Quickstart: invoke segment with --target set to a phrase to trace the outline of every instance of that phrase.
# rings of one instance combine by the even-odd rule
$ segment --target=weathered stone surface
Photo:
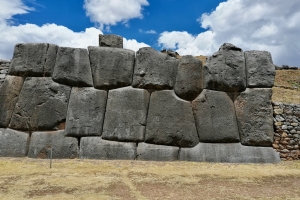
[[[198,145],[192,148],[181,148],[179,156],[179,160],[184,161],[212,162],[217,162],[240,163],[276,163],[280,162],[279,154],[271,147],[256,147],[244,146],[239,143],[224,143],[220,144],[220,143],[216,144],[210,143],[199,143]]]
[[[30,138],[28,133],[21,132],[10,129],[4,129],[0,128],[0,157],[23,157],[27,156],[27,152]]]
[[[137,160],[144,160],[163,161],[173,161],[178,160],[179,147],[167,146],[162,145],[158,145],[143,143],[139,143],[137,149]]]
[[[144,141],[144,137],[148,105],[149,105],[150,95],[148,91],[146,90],[129,87],[124,87],[126,88],[122,88],[109,91],[104,124],[102,138],[105,139],[110,140],[139,142],[140,141]]]
[[[239,134],[234,105],[230,98],[225,92],[208,90],[203,90],[201,94],[192,102],[193,110],[196,122],[196,125],[200,141],[201,142],[212,142],[210,143],[219,142],[239,142]]]
[[[136,60],[134,69],[134,73],[132,86],[135,87],[149,89],[172,89],[175,83],[177,67],[178,65],[178,60],[167,55],[157,51],[149,47],[145,47],[140,49],[136,52]]]
[[[23,77],[13,76],[6,76],[6,78],[4,82],[0,87],[0,127],[4,127],[4,128],[8,127],[13,112],[18,99],[19,94],[23,85],[24,79]]]
[[[19,96],[18,101],[14,110],[11,121],[9,127],[13,129],[22,130],[57,130],[60,123],[65,122],[67,112],[67,108],[69,97],[71,90],[70,86],[61,85],[52,81],[51,77],[34,77],[30,78],[28,77],[25,81]]]
[[[246,87],[246,78],[245,59],[243,51],[239,48],[229,43],[225,43],[220,47],[219,51],[215,53],[210,57],[208,58],[206,63],[203,68],[204,78],[204,88],[214,90],[229,92],[237,92],[244,91]]]
[[[119,48],[123,48],[123,37],[122,37],[118,35],[110,34],[106,35],[100,34],[99,37],[99,46],[106,47],[112,47]]]
[[[131,50],[117,48],[97,47],[88,47],[92,71],[93,75],[94,87],[101,89],[111,89],[128,86],[132,84],[132,80],[133,72],[135,57],[135,52]]]
[[[252,87],[269,88],[273,87],[274,83],[275,75],[275,66],[273,63],[272,58],[270,53],[266,51],[247,51],[246,50],[245,55],[247,74],[247,87]]]
[[[98,90],[93,88],[81,88],[73,87],[71,93],[68,108],[66,124],[66,136],[100,136],[102,133],[102,129],[104,117],[106,103],[107,97],[107,92],[102,90]]]
[[[145,138],[145,142],[148,143],[165,145],[185,147],[191,147],[197,145],[199,141],[194,120],[191,103],[187,101],[182,100],[175,95],[174,91],[165,90],[163,91],[156,91],[151,94],[149,110],[147,121]]]
[[[79,149],[78,148],[78,139],[70,137],[65,137],[65,132],[62,130],[58,131],[48,132],[33,132],[32,135],[29,148],[28,157],[33,158],[50,158],[51,149],[52,147],[52,159],[56,159],[77,158],[78,156]]]
[[[87,49],[80,48],[60,47],[59,46],[56,62],[52,76],[54,81],[64,84],[72,86],[85,87],[93,86],[92,74],[90,64],[89,57]]]
[[[80,158],[99,159],[109,160],[109,159],[130,160],[134,160],[136,157],[136,144],[134,143],[127,143],[104,140],[103,140],[99,137],[83,137],[82,139],[81,137],[80,148]]]
[[[235,102],[234,101],[237,116],[241,142],[243,145],[258,146],[272,146],[274,133],[273,124],[273,111],[272,107],[271,102],[272,89],[251,89],[247,88],[246,91],[242,92]]]
[[[57,45],[45,43],[19,43],[21,44],[16,44],[13,57],[9,71],[9,75],[26,76],[51,76],[51,73],[55,64],[56,59],[56,55],[58,47]]]
[[[203,81],[202,66],[202,62],[198,59],[192,56],[184,56],[179,59],[179,63],[177,71],[176,81],[175,83],[174,90],[177,96],[185,100],[191,101],[195,99],[201,92],[203,88]]]

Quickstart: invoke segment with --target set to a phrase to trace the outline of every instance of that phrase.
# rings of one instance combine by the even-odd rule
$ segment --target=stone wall
[[[121,36],[101,35],[98,47],[90,47],[86,49],[62,47],[45,43],[16,44],[8,74],[0,89],[0,156],[27,156],[33,158],[45,158],[49,156],[49,150],[53,148],[53,158],[133,159],[142,160],[174,160],[220,162],[279,162],[279,155],[272,147],[274,135],[273,112],[271,101],[272,86],[274,82],[275,70],[270,53],[265,51],[245,51],[229,43],[223,44],[217,52],[208,58],[204,67],[201,61],[191,56],[184,56],[179,59],[174,58],[148,47],[139,49],[136,53],[122,48]]]
[[[8,73],[9,65],[10,67],[10,62],[11,61],[7,60],[0,59],[0,85],[4,82],[6,75]]]
[[[280,153],[281,160],[296,160],[300,159],[300,105],[287,104],[281,103],[273,103],[274,113],[275,134],[274,138],[274,142],[273,146],[276,151]]]

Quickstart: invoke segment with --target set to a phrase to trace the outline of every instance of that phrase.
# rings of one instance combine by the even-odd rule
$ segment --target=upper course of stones
[[[99,35],[99,46],[90,46],[86,49],[65,47],[44,43],[16,44],[8,75],[0,88],[0,141],[6,143],[6,151],[0,151],[0,156],[14,156],[14,153],[7,153],[9,148],[15,152],[13,142],[26,143],[29,148],[28,152],[22,149],[18,155],[27,155],[31,157],[43,157],[49,144],[57,148],[57,158],[77,157],[76,148],[79,148],[79,156],[83,158],[116,159],[177,160],[232,162],[276,162],[280,159],[271,147],[273,142],[273,113],[270,99],[275,75],[275,70],[270,53],[265,51],[249,51],[243,52],[240,48],[228,43],[223,44],[217,52],[208,58],[204,67],[201,61],[191,56],[183,56],[177,59],[148,47],[142,48],[136,52],[123,48],[122,37],[114,35]]]

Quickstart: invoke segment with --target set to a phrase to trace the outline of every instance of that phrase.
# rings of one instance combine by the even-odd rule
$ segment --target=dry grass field
[[[288,162],[282,162],[278,164],[233,164],[182,162],[164,162],[120,161],[82,160],[78,159],[72,160],[54,160],[51,169],[49,167],[49,160],[22,158],[0,158],[0,199],[78,199],[123,199],[127,200],[136,199],[141,200],[145,199],[154,200],[159,199],[163,200],[168,199],[184,200],[197,199],[300,199],[300,161]]]

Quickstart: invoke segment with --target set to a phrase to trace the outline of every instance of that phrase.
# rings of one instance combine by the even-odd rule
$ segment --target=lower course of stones
[[[279,155],[272,147],[274,135],[273,120],[273,111],[271,103],[271,88],[274,82],[275,68],[268,52],[258,51],[245,52],[231,44],[224,44],[202,67],[202,62],[191,56],[183,56],[178,60],[148,47],[139,49],[135,57],[133,51],[120,48],[120,38],[113,37],[108,39],[103,36],[100,43],[101,47],[89,47],[85,49],[70,48],[49,44],[17,44],[8,74],[0,88],[0,156],[48,158],[51,150],[53,158],[129,159],[167,161],[178,160],[212,162],[252,162],[256,163],[279,162]],[[262,66],[262,70],[255,69]]]

